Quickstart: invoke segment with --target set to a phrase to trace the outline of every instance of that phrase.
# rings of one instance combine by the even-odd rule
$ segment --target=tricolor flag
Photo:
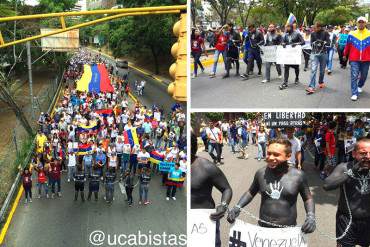
[[[77,91],[86,92],[113,92],[114,90],[113,86],[112,86],[110,81],[109,76],[107,69],[104,64],[95,64],[91,65],[85,64],[84,67],[84,71],[82,76],[78,82],[77,83]]]
[[[138,145],[139,145],[139,140],[136,132],[136,128],[132,128],[123,132],[124,142],[126,144],[130,144],[132,148],[135,144]]]
[[[99,110],[95,110],[96,113],[104,117],[107,117],[113,115],[113,110],[111,109],[103,109]]]
[[[150,162],[154,164],[158,164],[164,160],[165,156],[166,155],[162,154],[159,152],[155,150],[154,149],[151,153],[150,151]]]
[[[80,124],[77,128],[77,132],[94,132],[98,130],[97,123],[95,122],[93,123],[92,123],[89,125]]]
[[[292,23],[296,22],[296,18],[291,12],[288,18],[287,23],[288,24],[294,24]]]
[[[307,25],[307,19],[305,15],[304,20],[302,24],[302,26],[306,27]]]
[[[83,155],[87,154],[87,153],[92,151],[92,145],[88,143],[86,144],[81,144],[83,143],[79,144],[78,149],[78,150],[77,154],[79,155]]]

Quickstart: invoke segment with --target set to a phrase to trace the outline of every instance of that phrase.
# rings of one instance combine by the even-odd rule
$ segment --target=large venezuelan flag
[[[112,86],[109,78],[109,74],[104,64],[97,64],[89,65],[85,64],[84,67],[84,72],[81,78],[77,83],[77,91],[88,92],[112,92],[115,90]]]
[[[139,140],[136,132],[136,128],[132,128],[123,132],[124,142],[125,144],[129,144],[132,146],[136,145],[134,144],[139,145]]]
[[[91,125],[85,125],[81,124],[77,127],[77,131],[80,132],[85,132],[96,131],[98,130],[97,123],[95,122],[91,123],[89,124]]]
[[[345,53],[348,52],[348,48],[350,50],[349,59],[351,61],[370,61],[370,30],[365,29],[362,31],[358,30],[350,32],[348,37],[346,46],[345,51]]]
[[[98,110],[95,110],[96,113],[104,117],[107,117],[113,115],[113,110],[111,109],[102,109]]]
[[[154,149],[151,153],[150,151],[150,162],[155,164],[159,164],[161,161],[162,163],[165,157],[165,155],[155,150]]]
[[[78,150],[77,154],[79,155],[83,155],[87,154],[87,153],[92,151],[92,147],[91,144],[81,144],[83,143],[79,144],[78,149]]]

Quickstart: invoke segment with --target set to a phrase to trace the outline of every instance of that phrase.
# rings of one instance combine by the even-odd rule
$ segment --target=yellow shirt
[[[37,134],[36,139],[36,143],[37,147],[36,150],[37,153],[42,153],[44,149],[44,145],[47,140],[47,138],[44,134],[40,134],[42,135]]]

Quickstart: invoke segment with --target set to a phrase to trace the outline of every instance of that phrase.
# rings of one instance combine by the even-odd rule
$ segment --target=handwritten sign
[[[216,227],[216,223],[210,219],[210,214],[216,211],[213,209],[191,209],[188,213],[188,246],[215,247]]]
[[[353,151],[357,140],[355,140],[357,139],[353,137],[352,139],[346,139],[344,140],[345,148],[345,153],[348,154],[348,153]]]
[[[263,118],[267,128],[277,128],[296,127],[300,127],[303,125],[306,114],[303,112],[265,112],[267,113],[263,113]]]
[[[248,247],[270,247],[274,246],[287,247],[308,247],[307,241],[308,243],[307,237],[301,232],[300,227],[284,228],[268,228],[252,225],[244,222],[240,220],[236,220],[230,229],[229,236],[229,246]]]
[[[173,162],[160,162],[159,165],[159,171],[164,172],[169,172],[170,169],[175,166],[175,163]]]
[[[263,63],[270,62],[276,62],[277,56],[276,57],[277,53],[276,55],[277,46],[262,46],[261,49],[262,51],[261,56]]]
[[[299,65],[301,64],[302,50],[300,45],[293,47],[289,45],[285,47],[287,48],[283,48],[283,46],[278,46],[276,52],[276,63],[278,64],[295,65]]]

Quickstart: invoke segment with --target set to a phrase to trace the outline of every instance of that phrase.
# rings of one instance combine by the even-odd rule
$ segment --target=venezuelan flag
[[[288,18],[287,23],[288,24],[294,24],[292,23],[296,22],[296,18],[291,12]]]
[[[77,127],[77,131],[80,132],[91,132],[96,131],[98,130],[97,123],[95,122],[91,123],[89,124],[91,125],[85,125],[81,124]]]
[[[151,153],[150,151],[150,162],[154,164],[158,164],[164,160],[165,156],[166,155],[162,154],[159,152],[155,150],[154,149]]]
[[[114,90],[113,86],[112,86],[109,78],[109,74],[104,64],[97,64],[91,65],[85,64],[84,67],[84,72],[81,78],[77,83],[77,91],[86,92],[113,92]]]
[[[113,115],[113,110],[111,109],[103,109],[99,110],[95,110],[96,113],[104,117],[110,116]]]
[[[78,150],[77,154],[79,155],[83,155],[87,154],[87,153],[92,151],[92,147],[91,144],[81,144],[83,143],[79,144]]]
[[[139,140],[136,132],[136,128],[132,128],[128,130],[123,132],[124,142],[126,144],[130,144],[132,148],[135,144],[138,145],[139,145]]]

